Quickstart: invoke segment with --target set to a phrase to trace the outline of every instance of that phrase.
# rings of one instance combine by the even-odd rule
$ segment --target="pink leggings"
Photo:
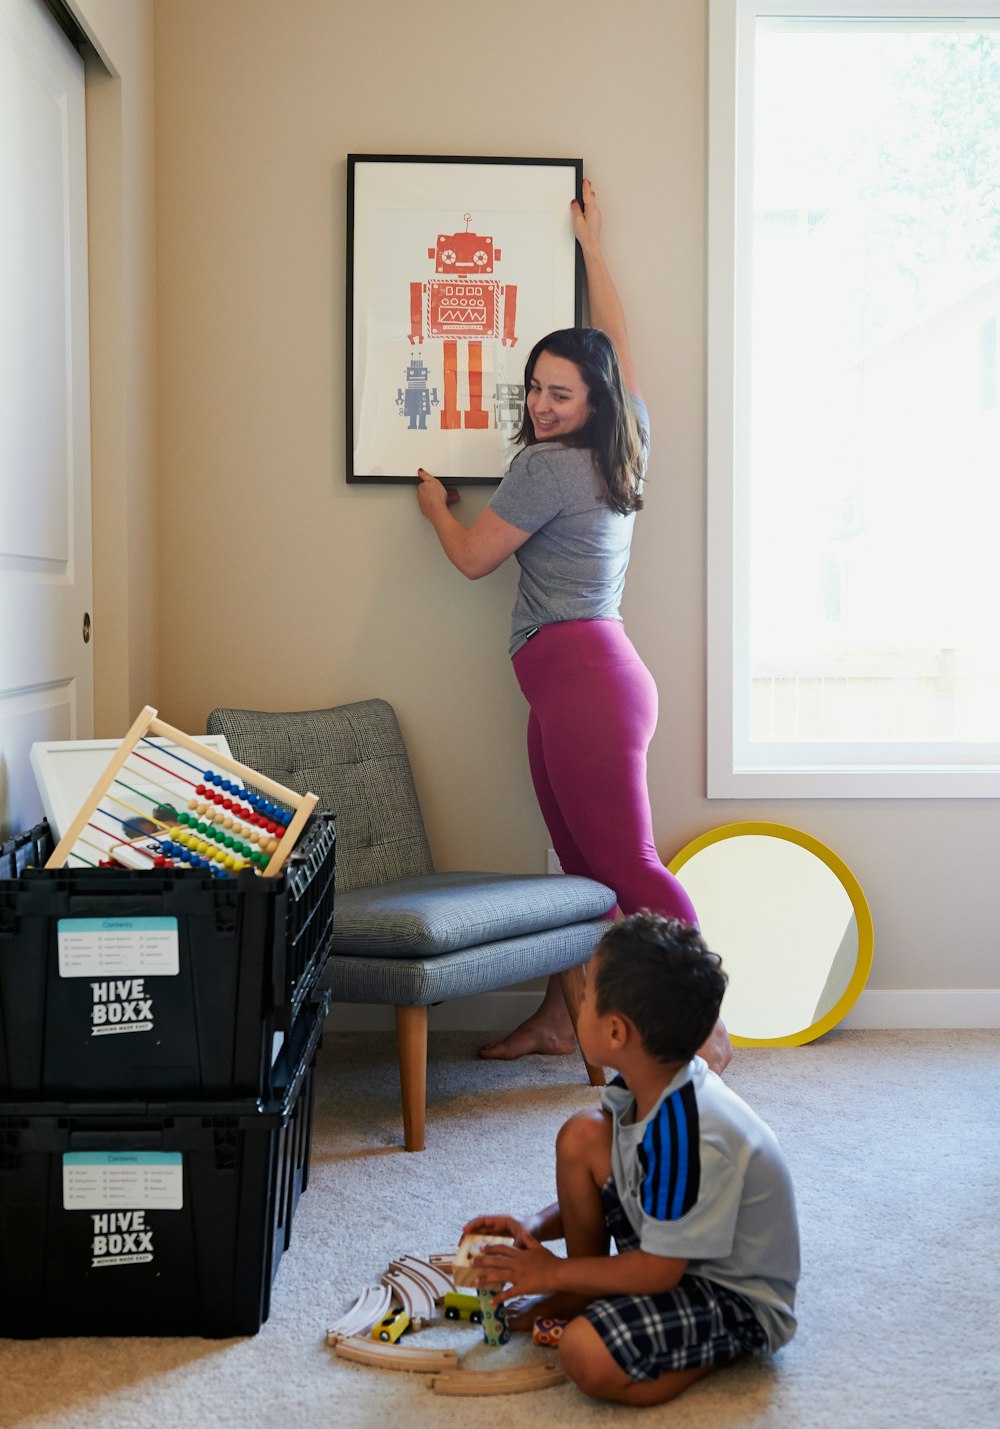
[[[565,872],[594,878],[614,889],[623,915],[644,908],[696,924],[695,909],[678,881],[662,864],[654,843],[646,773],[646,752],[656,725],[658,698],[655,684],[617,619],[597,619],[546,624],[513,656],[513,667],[531,710],[528,726],[528,755],[534,787],[553,847]]]

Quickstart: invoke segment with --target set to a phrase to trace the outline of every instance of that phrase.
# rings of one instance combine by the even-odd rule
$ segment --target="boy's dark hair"
[[[696,926],[643,910],[610,927],[595,951],[594,978],[595,1003],[598,1014],[619,1013],[634,1023],[648,1054],[663,1062],[688,1061],[703,1044],[716,1023],[727,981],[719,956],[709,950]]]

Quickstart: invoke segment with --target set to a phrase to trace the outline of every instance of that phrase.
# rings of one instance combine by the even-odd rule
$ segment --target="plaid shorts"
[[[685,1274],[673,1290],[648,1296],[616,1296],[594,1300],[582,1314],[597,1331],[615,1362],[635,1381],[654,1380],[663,1372],[723,1364],[744,1356],[760,1356],[768,1351],[768,1337],[745,1297],[701,1277]],[[605,1220],[620,1252],[639,1248],[639,1242],[621,1206],[611,1178],[601,1190]]]

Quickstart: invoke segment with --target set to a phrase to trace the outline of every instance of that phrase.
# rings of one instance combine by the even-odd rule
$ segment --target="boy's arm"
[[[559,1258],[521,1231],[522,1235],[517,1246],[498,1246],[487,1249],[474,1263],[484,1285],[503,1283],[506,1287],[501,1298],[506,1299],[525,1294],[564,1292],[590,1299],[607,1295],[646,1295],[666,1292],[675,1287],[687,1269],[688,1260],[656,1255],[640,1250],[609,1256]]]
[[[524,1228],[540,1242],[559,1240],[564,1237],[562,1213],[557,1200],[536,1213],[524,1222]]]
[[[556,1259],[554,1289],[580,1295],[589,1299],[611,1295],[649,1295],[661,1293],[674,1289],[687,1269],[688,1261],[637,1250],[610,1256]]]

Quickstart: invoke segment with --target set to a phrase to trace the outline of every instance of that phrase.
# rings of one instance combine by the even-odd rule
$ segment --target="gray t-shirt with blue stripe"
[[[606,486],[595,466],[590,448],[541,441],[518,453],[488,505],[502,519],[531,535],[515,554],[521,571],[511,625],[510,655],[514,655],[534,630],[544,624],[579,619],[619,618],[635,515],[620,515],[607,504]],[[641,399],[635,398],[637,417],[648,438],[648,411]]]
[[[620,1077],[602,1091],[601,1105],[613,1118],[612,1170],[619,1201],[645,1252],[688,1261],[688,1274],[704,1277],[747,1298],[768,1335],[771,1351],[786,1343],[795,1332],[795,1291],[800,1269],[799,1238],[793,1189],[787,1166],[774,1133],[753,1110],[696,1056],[677,1073],[643,1121],[634,1121],[635,1101]]]

